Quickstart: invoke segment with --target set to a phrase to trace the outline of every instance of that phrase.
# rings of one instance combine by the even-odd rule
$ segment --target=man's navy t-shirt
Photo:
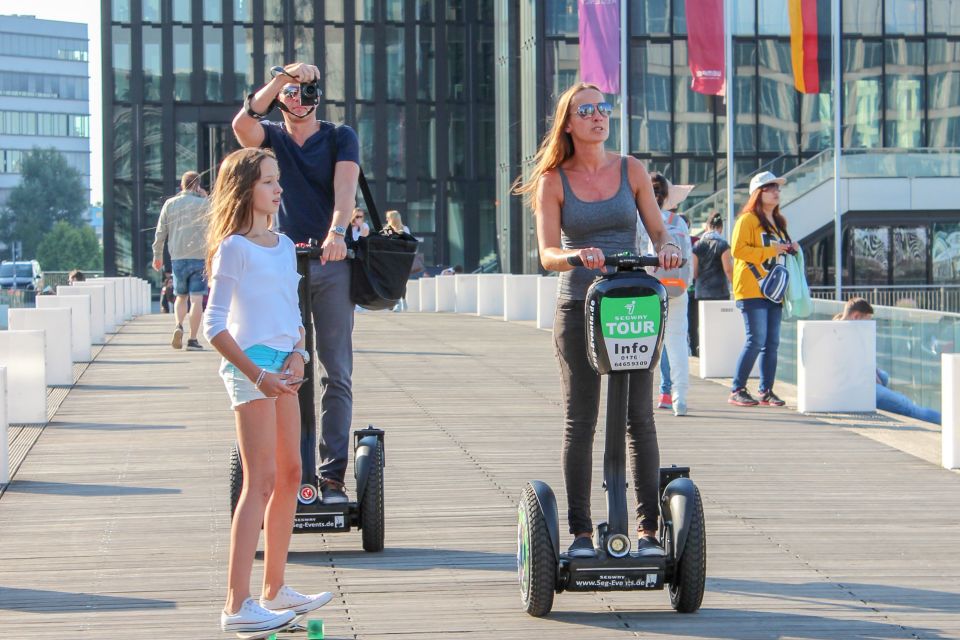
[[[321,241],[326,237],[330,229],[335,201],[334,192],[334,172],[337,161],[349,161],[359,164],[359,140],[353,129],[345,125],[338,126],[321,120],[319,130],[307,139],[301,148],[288,133],[283,122],[261,121],[266,135],[261,147],[274,149],[280,172],[280,183],[283,189],[278,219],[279,230],[297,243],[306,241],[311,238]]]

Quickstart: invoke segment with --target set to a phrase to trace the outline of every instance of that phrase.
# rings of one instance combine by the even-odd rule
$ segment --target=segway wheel
[[[243,483],[243,469],[239,450],[237,445],[234,445],[231,451],[230,460],[230,506],[231,520],[236,509],[241,494]]]
[[[557,574],[557,564],[545,518],[533,488],[528,484],[523,491],[518,511],[518,542],[517,561],[521,598],[525,610],[530,616],[541,617],[546,615],[552,610]]]
[[[674,573],[674,579],[669,589],[672,607],[679,613],[693,613],[700,608],[705,587],[706,563],[706,540],[705,521],[701,497],[698,489],[695,489],[695,502],[690,527],[682,555]]]
[[[363,549],[368,552],[381,552],[384,548],[385,526],[384,507],[383,444],[379,441],[374,452],[375,457],[369,471],[361,502],[361,528]]]

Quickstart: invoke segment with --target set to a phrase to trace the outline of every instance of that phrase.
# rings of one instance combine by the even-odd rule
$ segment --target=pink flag
[[[710,95],[721,95],[725,94],[723,10],[723,0],[686,0],[686,14],[688,34],[688,63],[693,77],[691,87],[693,91]]]
[[[620,60],[620,29],[619,0],[578,0],[580,57],[580,74],[582,82],[596,84],[603,93],[617,94],[620,90],[619,70]]]

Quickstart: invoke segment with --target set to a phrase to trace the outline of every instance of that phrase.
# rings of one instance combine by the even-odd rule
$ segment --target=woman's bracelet
[[[676,248],[678,252],[681,251],[681,247],[675,243],[671,241],[667,241],[669,242],[665,242],[661,245],[660,250],[664,250],[662,249],[667,246],[672,246]]]
[[[267,373],[266,369],[261,369],[259,374],[255,382],[255,387],[259,387],[264,378]]]

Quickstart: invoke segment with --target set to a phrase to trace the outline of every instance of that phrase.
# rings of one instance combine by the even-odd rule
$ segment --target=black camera
[[[302,106],[310,106],[317,105],[322,92],[318,82],[316,81],[309,83],[300,83],[300,102]]]

